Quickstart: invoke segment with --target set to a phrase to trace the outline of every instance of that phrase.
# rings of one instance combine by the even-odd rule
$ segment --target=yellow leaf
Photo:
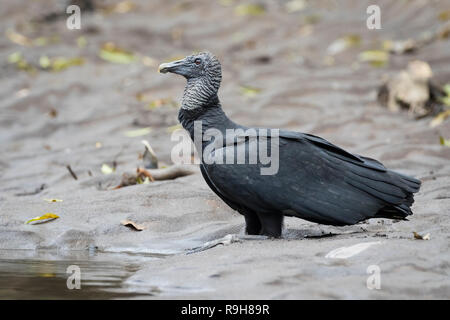
[[[112,168],[108,165],[107,164],[103,164],[101,168],[101,172],[106,175],[113,173],[115,170],[116,169]]]
[[[20,52],[16,52],[11,54],[8,56],[8,62],[15,65],[17,69],[32,73],[33,73],[37,70],[34,67],[25,60]]]
[[[171,126],[167,128],[167,130],[170,134],[171,133],[177,130],[182,128],[182,125],[180,124],[176,124],[178,125]]]
[[[450,139],[445,139],[444,137],[440,136],[440,144],[444,146],[450,147]]]
[[[150,179],[147,177],[146,176],[143,180],[139,175],[136,180],[137,184],[148,184],[150,183]]]
[[[241,86],[240,89],[241,94],[246,97],[249,98],[253,98],[259,94],[262,90],[259,88],[252,87],[248,86]]]
[[[431,128],[432,127],[435,127],[439,125],[446,119],[449,117],[450,117],[450,110],[446,110],[446,111],[440,113],[435,117],[434,117],[430,123]]]
[[[449,95],[445,97],[443,97],[439,100],[447,106],[450,106],[450,95]]]
[[[46,56],[41,56],[39,60],[39,64],[42,68],[46,69],[47,68],[51,65],[50,59]]]
[[[444,21],[450,20],[450,10],[446,10],[448,11],[443,11],[438,14],[438,16],[439,20]]]
[[[121,64],[128,64],[133,62],[137,59],[136,58],[133,54],[133,53],[126,51],[118,47],[113,43],[109,42],[104,44],[99,54],[100,57],[105,60],[109,62]]]
[[[58,199],[44,199],[44,201],[46,201],[50,203],[57,202],[61,202],[64,200]]]
[[[372,66],[379,67],[383,66],[387,63],[389,59],[389,55],[387,52],[379,50],[368,50],[368,51],[361,52],[359,56],[359,60],[365,62],[369,62]]]
[[[72,66],[82,65],[84,63],[84,59],[79,57],[74,58],[70,58],[59,57],[51,59],[51,69],[56,72],[64,70]]]
[[[160,107],[165,106],[178,107],[177,102],[170,98],[163,98],[161,99],[157,99],[150,102],[148,107],[151,109],[159,108]]]
[[[12,64],[13,64],[17,63],[23,59],[22,56],[23,55],[19,52],[15,52],[13,53],[8,56],[8,62]]]
[[[144,128],[133,130],[131,130],[124,132],[125,136],[130,137],[136,137],[146,135],[150,133],[152,129],[150,127],[146,127]]]
[[[230,6],[234,4],[235,0],[219,0],[219,3],[223,6]]]
[[[26,224],[39,224],[54,220],[60,217],[55,214],[51,213],[47,213],[39,217],[36,217],[27,221]]]
[[[263,5],[259,4],[239,4],[241,5],[236,6],[234,11],[236,15],[243,16],[257,16],[261,15],[265,13],[265,9]]]
[[[446,83],[448,84],[444,85],[443,89],[447,96],[450,96],[450,83]]]
[[[57,276],[53,273],[42,273],[38,275],[41,277],[46,278],[52,278]]]
[[[102,49],[99,55],[102,59],[107,61],[109,62],[121,64],[128,64],[134,62],[135,58],[133,55],[125,53],[117,52],[110,52]]]
[[[32,41],[33,45],[38,46],[44,46],[48,44],[49,43],[49,39],[45,37],[39,37],[37,38]]]
[[[79,48],[83,48],[86,47],[87,43],[87,39],[83,36],[79,36],[81,37],[78,37],[76,41],[77,41],[77,45]]]

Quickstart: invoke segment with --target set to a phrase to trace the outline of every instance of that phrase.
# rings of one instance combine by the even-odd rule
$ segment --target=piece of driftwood
[[[193,174],[198,171],[198,166],[190,165],[183,165],[179,164],[181,165],[174,165],[166,168],[156,169],[149,169],[147,170],[152,176],[154,180],[169,180],[184,176],[190,175]]]
[[[136,173],[134,174],[124,173],[122,177],[121,183],[112,189],[117,189],[136,184],[141,184],[147,177],[150,182],[157,180],[171,180],[180,177],[189,175],[195,173],[197,168],[196,166],[188,165],[174,165],[167,168],[155,169],[151,169],[137,168]]]

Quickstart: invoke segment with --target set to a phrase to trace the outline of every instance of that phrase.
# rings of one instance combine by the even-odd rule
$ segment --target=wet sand
[[[100,11],[82,16],[82,30],[67,31],[64,19],[38,24],[31,30],[26,23],[58,8],[57,1],[13,1],[0,9],[0,225],[0,249],[37,251],[51,248],[63,254],[74,250],[169,255],[164,258],[139,261],[139,268],[120,279],[132,293],[155,293],[152,298],[295,299],[387,299],[450,298],[450,236],[450,148],[439,145],[440,134],[450,139],[450,120],[432,129],[429,119],[411,120],[406,113],[393,114],[376,103],[377,89],[386,75],[395,74],[414,59],[426,60],[433,69],[435,82],[442,84],[450,82],[450,40],[435,41],[412,54],[391,56],[388,67],[375,68],[357,59],[361,51],[379,48],[383,40],[406,39],[440,26],[439,12],[450,9],[449,2],[377,1],[382,11],[382,30],[367,30],[365,8],[374,1],[321,1],[309,3],[303,11],[287,14],[282,4],[266,1],[266,14],[246,18],[235,14],[235,5],[225,6],[216,1],[175,2],[169,1],[135,1],[137,9],[123,14],[105,14]],[[180,99],[185,82],[180,77],[157,74],[157,64],[197,50],[209,50],[218,56],[222,63],[223,78],[219,96],[225,111],[233,120],[244,125],[288,129],[319,135],[351,152],[378,159],[388,167],[421,179],[423,184],[413,207],[414,214],[407,223],[373,219],[355,226],[339,228],[323,226],[292,218],[286,219],[284,239],[246,241],[187,255],[185,250],[231,233],[242,233],[244,219],[224,204],[208,187],[199,173],[176,179],[106,191],[117,184],[124,172],[133,172],[141,162],[138,156],[143,152],[142,138],[148,140],[163,164],[171,165],[170,154],[173,145],[168,128],[177,124],[177,107],[150,108],[136,96],[144,92],[150,99]],[[84,57],[85,63],[60,72],[39,71],[33,76],[7,63],[8,55],[18,51],[35,64],[41,56]],[[108,40],[126,49],[155,59],[155,66],[146,66],[140,62],[124,65],[107,62],[98,57],[99,48]],[[19,29],[30,38],[59,36],[59,42],[42,46],[25,47],[12,43],[4,34],[9,27]],[[329,59],[327,49],[332,41],[349,34],[361,35],[361,44]],[[348,259],[324,258],[331,250],[364,242],[382,242]],[[369,265],[378,265],[381,271],[381,290],[369,290],[366,285]],[[47,212],[58,214],[60,219],[41,225],[24,225],[25,221]],[[149,126],[153,130],[146,136],[129,138],[123,132]],[[135,232],[119,224],[125,218],[148,227],[144,231]],[[116,173],[106,176],[100,170],[103,163],[111,164],[117,162]],[[241,86],[255,87],[262,90],[253,97],[243,96]],[[431,240],[415,240],[412,233],[430,234]],[[78,48],[76,39],[82,35],[88,40],[85,48]],[[44,198],[58,198],[64,202],[46,203]],[[75,181],[66,168],[70,166],[79,178]],[[57,111],[56,117],[49,116],[53,109]]]

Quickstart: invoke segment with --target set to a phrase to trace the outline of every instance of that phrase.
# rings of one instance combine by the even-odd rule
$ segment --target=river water
[[[139,270],[141,266],[147,262],[159,258],[150,256],[123,254],[116,254],[92,252],[77,252],[63,253],[43,251],[31,252],[24,250],[0,250],[0,299],[102,299],[147,298],[151,297],[152,293],[133,292],[133,289],[123,284],[125,280]],[[69,289],[67,284],[75,284],[71,277],[74,273],[68,270],[69,266],[78,266],[81,274],[80,289]]]

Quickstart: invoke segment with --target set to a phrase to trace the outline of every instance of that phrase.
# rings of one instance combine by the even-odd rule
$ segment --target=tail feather
[[[406,190],[408,191],[406,195],[401,204],[391,206],[387,206],[378,211],[375,217],[395,219],[406,219],[406,217],[413,214],[411,207],[414,202],[414,193],[418,192],[421,185],[421,181],[412,177],[407,176],[393,171],[388,171],[392,176],[398,178],[394,181],[399,181],[403,185],[407,186]]]
[[[347,183],[360,190],[382,201],[385,205],[376,213],[374,217],[379,218],[402,219],[406,219],[407,216],[412,215],[411,207],[414,202],[414,195],[420,188],[421,184],[420,180],[408,176],[389,170],[381,173],[361,167],[351,166],[347,174]]]

